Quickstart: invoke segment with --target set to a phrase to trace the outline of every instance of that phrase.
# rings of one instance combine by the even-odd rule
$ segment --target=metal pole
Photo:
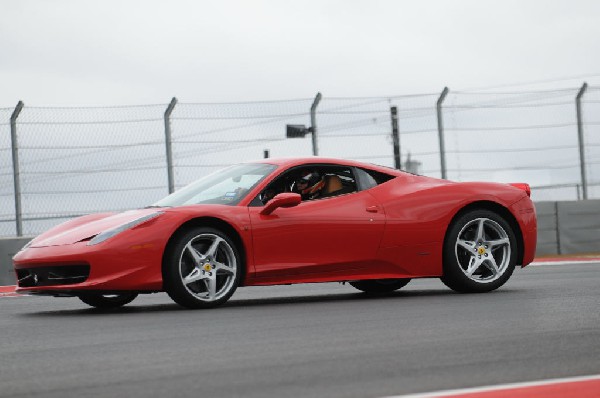
[[[583,197],[584,201],[588,199],[586,174],[585,163],[584,138],[582,119],[581,104],[581,99],[585,92],[587,88],[587,83],[584,82],[576,97],[577,122],[578,132],[579,150],[580,160],[581,180]]]
[[[16,233],[19,237],[23,235],[22,226],[22,214],[21,199],[20,178],[18,154],[18,149],[16,121],[24,105],[23,101],[19,101],[10,118],[11,138],[12,157],[13,165],[14,194],[15,206]]]
[[[445,87],[437,101],[437,119],[438,125],[439,145],[440,151],[441,173],[441,178],[446,180],[447,176],[446,169],[445,148],[444,135],[442,113],[442,104],[446,97],[448,93],[449,89]]]
[[[170,117],[173,110],[177,103],[176,97],[173,97],[164,114],[165,134],[166,156],[167,167],[168,185],[168,190],[169,194],[174,192],[174,181],[173,168],[172,149],[171,128]]]
[[[310,110],[311,114],[311,122],[312,142],[313,156],[318,156],[317,132],[316,119],[316,110],[318,105],[321,100],[322,96],[320,92],[318,92],[314,100]]]
[[[554,202],[554,213],[555,225],[554,225],[556,233],[556,237],[557,247],[556,245],[557,250],[557,254],[562,254],[561,246],[560,231],[560,224],[558,206],[558,202]]]
[[[398,121],[397,108],[396,106],[392,106],[391,109],[392,133],[393,144],[394,160],[395,168],[401,171],[401,162],[400,141]]]

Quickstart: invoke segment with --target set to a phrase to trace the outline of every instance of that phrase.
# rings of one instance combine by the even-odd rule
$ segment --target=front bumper
[[[33,294],[38,293],[50,294],[64,292],[70,295],[78,291],[162,291],[162,276],[161,267],[163,247],[159,242],[151,242],[133,245],[114,240],[97,246],[88,246],[85,241],[67,245],[40,247],[29,247],[16,254],[13,262],[18,281],[17,292]]]

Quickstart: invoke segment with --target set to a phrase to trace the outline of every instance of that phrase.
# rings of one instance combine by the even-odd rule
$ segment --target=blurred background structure
[[[583,85],[572,89],[502,92],[455,92],[443,88],[438,93],[364,98],[335,98],[329,97],[261,102],[220,103],[178,103],[175,98],[169,103],[150,105],[102,107],[29,107],[21,103],[15,108],[0,108],[0,236],[34,235],[69,218],[93,212],[117,211],[149,205],[177,189],[217,169],[236,163],[265,157],[311,156],[317,150],[319,156],[345,158],[375,163],[429,176],[459,181],[527,182],[532,186],[534,201],[558,201],[600,198],[600,88]],[[316,143],[309,133],[303,138],[286,138],[286,125],[314,126]]]

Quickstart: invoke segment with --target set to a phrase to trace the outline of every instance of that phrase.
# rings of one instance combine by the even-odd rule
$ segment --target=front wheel
[[[193,309],[214,307],[224,303],[232,296],[239,284],[242,266],[237,248],[233,241],[224,233],[216,228],[200,227],[191,229],[178,236],[169,249],[164,258],[163,271],[164,286],[167,293],[174,301],[182,306]]]
[[[442,282],[455,291],[466,293],[476,293],[492,291],[503,285],[509,278],[514,271],[517,255],[517,245],[514,231],[509,223],[497,213],[488,210],[481,209],[469,211],[457,218],[450,227],[444,244],[443,259],[443,271]]]
[[[404,279],[389,279],[369,280],[365,280],[349,282],[350,285],[357,289],[369,294],[383,294],[391,292],[399,289],[403,287],[409,283],[411,279],[408,278]]]
[[[108,294],[88,293],[90,294],[83,294],[77,297],[84,303],[97,308],[106,309],[117,308],[128,304],[134,300],[138,295],[137,293],[130,293]]]

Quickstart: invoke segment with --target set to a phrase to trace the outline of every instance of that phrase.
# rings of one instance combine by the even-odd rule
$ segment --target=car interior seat
[[[325,189],[325,194],[330,194],[337,191],[341,190],[343,187],[342,182],[339,176],[335,175],[329,175],[326,182]]]

